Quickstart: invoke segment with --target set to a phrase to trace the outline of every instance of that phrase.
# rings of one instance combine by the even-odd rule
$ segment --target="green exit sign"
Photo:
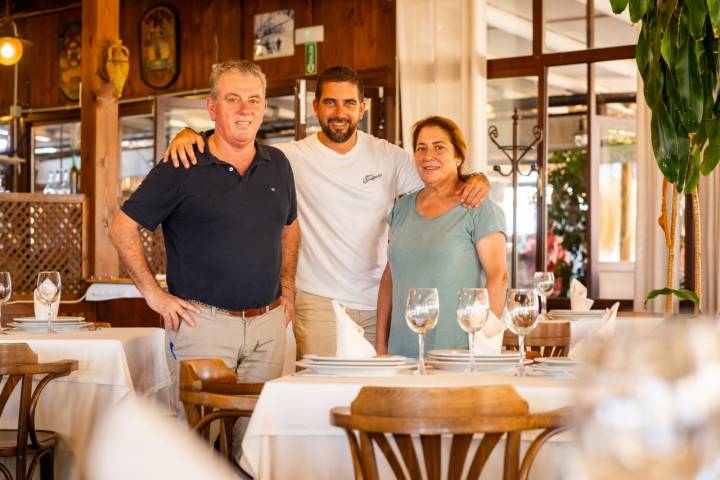
[[[314,42],[310,43],[305,43],[305,75],[313,75],[317,74],[317,43]]]

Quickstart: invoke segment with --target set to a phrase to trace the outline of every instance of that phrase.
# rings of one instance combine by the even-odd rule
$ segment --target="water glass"
[[[405,312],[406,321],[410,329],[418,334],[419,338],[418,373],[422,375],[426,374],[424,358],[424,336],[426,332],[432,330],[437,323],[439,314],[439,298],[437,288],[410,288],[408,294]]]
[[[518,336],[518,341],[520,356],[520,362],[515,376],[526,376],[525,365],[525,352],[524,337],[536,327],[538,320],[538,297],[535,289],[511,289],[507,301],[507,318],[508,328]]]
[[[48,307],[48,333],[55,333],[53,326],[53,303],[59,300],[61,293],[61,282],[60,273],[56,271],[43,271],[38,274],[37,283],[38,300]]]
[[[553,292],[555,278],[553,272],[536,272],[534,275],[534,285],[537,292],[541,299],[541,316],[546,319],[547,316],[547,297]]]
[[[12,291],[12,284],[11,277],[9,272],[0,272],[0,335],[4,333],[2,327],[1,319],[2,319],[1,309],[2,305],[10,299]]]
[[[470,365],[466,371],[475,371],[475,334],[483,328],[487,322],[490,310],[488,290],[484,288],[463,288],[458,292],[457,311],[457,319],[458,323],[463,330],[468,333],[469,341]]]

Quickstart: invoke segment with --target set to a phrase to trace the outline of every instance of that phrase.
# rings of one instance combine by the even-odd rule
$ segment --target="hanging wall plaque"
[[[177,46],[179,19],[176,11],[172,6],[161,5],[150,8],[142,17],[140,23],[140,55],[141,77],[145,84],[156,89],[166,88],[174,82],[179,72],[179,53]]]
[[[59,87],[64,97],[70,101],[78,101],[80,94],[81,68],[81,22],[77,21],[67,24],[63,32],[58,39]]]

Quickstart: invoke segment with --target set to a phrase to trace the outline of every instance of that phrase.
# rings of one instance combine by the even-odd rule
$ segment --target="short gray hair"
[[[215,99],[217,95],[217,83],[222,74],[231,71],[237,71],[242,74],[255,77],[260,80],[263,92],[263,97],[266,96],[267,81],[265,75],[257,64],[251,62],[246,60],[231,60],[214,64],[210,76],[210,94],[211,98]]]

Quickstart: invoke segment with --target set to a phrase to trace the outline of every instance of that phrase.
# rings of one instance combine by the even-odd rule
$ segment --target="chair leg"
[[[40,474],[41,480],[54,480],[54,456],[53,449],[49,449],[42,457],[40,467]]]

